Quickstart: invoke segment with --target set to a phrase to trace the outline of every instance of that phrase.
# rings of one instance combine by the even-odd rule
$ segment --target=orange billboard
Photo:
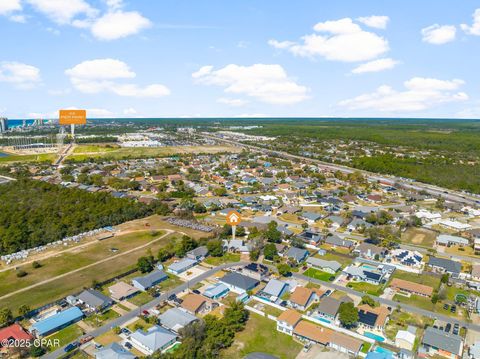
[[[82,125],[86,124],[86,110],[60,110],[59,113],[59,124],[62,125]]]

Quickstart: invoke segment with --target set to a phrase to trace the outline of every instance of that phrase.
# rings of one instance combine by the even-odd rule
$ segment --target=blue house
[[[210,286],[204,291],[203,295],[208,298],[212,299],[216,299],[221,298],[228,294],[229,290],[229,288],[225,285],[221,283],[217,283],[211,286]]]
[[[47,318],[39,321],[33,324],[29,329],[30,333],[31,333],[38,337],[42,337],[55,332],[68,326],[82,319],[84,316],[83,312],[77,307],[72,307]]]

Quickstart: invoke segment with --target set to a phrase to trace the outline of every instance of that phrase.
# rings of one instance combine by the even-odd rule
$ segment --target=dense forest
[[[25,179],[19,180],[0,186],[0,254],[5,254],[42,245],[90,230],[110,225],[115,225],[130,220],[143,217],[164,209],[161,203],[157,202],[148,206],[129,199],[114,198],[107,193],[90,193],[82,190],[65,188],[47,183]]]

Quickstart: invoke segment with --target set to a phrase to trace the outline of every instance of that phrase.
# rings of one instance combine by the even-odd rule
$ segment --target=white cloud
[[[37,67],[17,62],[0,62],[0,82],[5,82],[14,84],[18,88],[26,89],[31,88],[40,81],[40,71]]]
[[[469,99],[466,93],[457,91],[465,82],[459,79],[447,80],[442,80],[430,78],[415,77],[404,82],[405,91],[397,91],[390,87],[385,85],[381,86],[374,92],[361,95],[354,98],[342,101],[338,104],[353,110],[374,110],[382,112],[402,112],[421,111],[432,107],[439,104],[458,101],[463,101]]]
[[[308,88],[298,84],[288,76],[282,66],[275,64],[256,64],[249,66],[242,66],[234,64],[230,64],[218,70],[213,70],[213,66],[205,66],[201,68],[191,76],[199,83],[207,85],[213,85],[225,87],[224,92],[232,94],[239,94],[248,96],[256,99],[262,102],[272,104],[293,104],[298,103],[308,98],[307,94]]]
[[[322,22],[315,25],[314,29],[317,33],[306,35],[302,37],[302,42],[297,42],[270,40],[269,44],[275,48],[288,50],[296,56],[309,57],[313,58],[318,56],[323,57],[328,60],[348,62],[354,62],[371,60],[387,52],[389,49],[388,41],[375,33],[363,30],[359,25],[355,23],[349,18],[344,18],[339,20]]]
[[[473,22],[471,26],[466,24],[461,24],[461,29],[467,33],[467,34],[472,35],[480,36],[480,8],[476,9],[473,15]]]
[[[170,94],[169,90],[166,86],[159,84],[153,84],[142,87],[136,84],[117,82],[120,80],[131,79],[136,76],[135,72],[131,71],[128,65],[120,60],[108,58],[106,59],[100,59],[85,61],[64,72],[69,76],[74,87],[81,92],[93,94],[103,92],[111,92],[121,96],[138,97],[162,97]]]
[[[139,13],[135,11],[128,12],[118,11],[110,12],[99,18],[93,23],[91,30],[94,37],[101,40],[114,40],[136,34],[152,25],[150,21]]]
[[[237,106],[242,106],[249,102],[247,101],[242,99],[232,98],[220,98],[216,100],[218,103],[225,104],[227,105],[236,107]]]
[[[441,25],[436,24],[423,28],[421,31],[423,41],[432,44],[438,45],[447,43],[455,40],[456,32],[456,27],[452,25]]]
[[[78,16],[90,18],[95,17],[99,11],[92,7],[86,2],[82,0],[27,0],[36,10],[44,14],[56,23],[61,25],[70,24]]]
[[[138,113],[136,109],[134,108],[127,108],[123,110],[123,114],[126,115],[136,115]]]
[[[372,72],[378,72],[394,68],[400,62],[390,58],[381,58],[383,59],[379,59],[364,63],[358,66],[352,70],[352,73],[357,74],[367,73]]]
[[[19,23],[26,23],[26,15],[16,14],[9,17],[10,20]]]
[[[20,11],[22,8],[20,1],[21,0],[1,0],[0,3],[0,15],[5,15],[15,11]]]
[[[374,28],[383,29],[385,29],[386,28],[389,21],[390,20],[388,16],[383,16],[371,15],[373,16],[364,17],[360,17],[356,19],[367,26]]]
[[[117,10],[123,7],[123,1],[121,0],[105,0],[106,3],[109,8],[109,9],[113,10]]]
[[[86,110],[87,111],[87,115],[88,117],[97,118],[110,118],[114,116],[115,114],[111,111],[106,109],[98,108],[91,108]]]

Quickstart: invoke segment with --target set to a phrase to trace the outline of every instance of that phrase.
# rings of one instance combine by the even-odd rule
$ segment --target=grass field
[[[409,297],[397,294],[393,297],[393,300],[402,303],[410,305],[427,310],[431,311],[435,311],[435,306],[431,301],[429,298],[421,297],[423,296],[411,295]]]
[[[129,299],[127,301],[137,306],[139,306],[143,305],[147,303],[153,299],[153,297],[146,292],[140,292],[140,293]]]
[[[167,156],[175,154],[188,154],[192,153],[196,154],[207,153],[211,154],[227,152],[232,152],[237,153],[241,151],[241,148],[225,145],[215,145],[211,146],[207,145],[201,146],[170,146],[151,148],[124,148],[120,147],[116,148],[106,148],[102,146],[84,145],[79,145],[75,150],[68,158],[69,160],[78,161],[84,161],[90,158],[120,159],[131,158],[142,158]]]
[[[104,346],[106,346],[114,342],[118,342],[121,341],[121,337],[114,333],[113,330],[111,330],[95,338],[95,342]]]
[[[143,232],[134,233],[113,237],[103,241],[99,241],[91,245],[40,261],[42,267],[35,269],[29,264],[17,267],[26,271],[28,275],[21,278],[17,278],[15,270],[11,270],[0,272],[0,280],[3,284],[0,288],[0,296],[4,295],[12,291],[20,289],[36,283],[71,271],[109,257],[137,247],[147,243],[153,239],[162,235],[162,233],[152,235],[152,231],[141,231]],[[113,253],[110,248],[118,248],[117,252]]]
[[[83,334],[82,330],[77,324],[73,324],[47,337],[47,339],[51,339],[53,340],[58,339],[60,342],[60,346],[62,346],[72,341],[73,341]],[[52,347],[47,349],[49,350],[54,350],[57,348]]]
[[[0,300],[0,307],[7,307],[15,311],[19,307],[24,304],[34,308],[61,298],[65,296],[79,291],[84,287],[90,287],[93,280],[100,281],[108,279],[125,272],[135,267],[138,258],[146,254],[148,249],[155,253],[170,240],[176,235],[172,234],[160,241],[140,250],[132,252],[128,255],[122,256],[67,275],[66,276],[38,286],[30,290],[18,293],[12,296]],[[72,271],[72,266],[78,268],[76,256],[67,256],[66,258],[62,255],[59,263],[63,266],[63,272],[69,272],[68,265]],[[15,282],[19,282],[17,277],[7,277],[14,282],[8,281],[6,282],[11,291],[15,289]],[[44,268],[47,268],[48,262],[46,261]],[[95,256],[95,253],[90,253],[89,256]],[[136,236],[128,237],[132,240]],[[31,275],[27,275],[24,279]],[[84,258],[80,255],[79,258]]]
[[[84,319],[84,322],[93,327],[99,327],[116,318],[120,317],[120,315],[112,309],[108,310],[103,313],[96,314]]]
[[[235,341],[231,347],[221,353],[220,357],[226,359],[236,359],[244,358],[247,354],[255,352],[261,352],[270,354],[282,359],[293,359],[300,352],[302,345],[294,341],[292,337],[281,333],[276,330],[276,322],[251,312],[250,317],[244,330],[236,334]]]
[[[403,271],[399,270],[396,270],[391,278],[397,278],[428,286],[432,287],[435,289],[439,288],[441,278],[431,275],[425,273],[421,274],[417,274]]]
[[[410,325],[423,329],[427,325],[432,325],[434,320],[423,316],[415,315],[402,311],[394,310],[391,314],[386,326],[385,331],[386,336],[391,340],[394,340],[398,330],[404,330]]]
[[[342,269],[352,263],[354,258],[340,255],[331,252],[327,252],[326,254],[322,256],[318,255],[315,255],[315,257],[326,260],[331,261],[335,261],[339,262],[342,266]]]
[[[0,157],[0,164],[4,163],[21,162],[42,162],[46,161],[51,162],[55,159],[56,155],[52,153],[47,153],[49,154],[45,154],[23,155],[11,155],[3,157]]]
[[[412,228],[408,228],[403,234],[402,232],[401,240],[405,243],[423,247],[432,248],[435,242],[437,234],[433,231],[427,229],[421,228]]]
[[[329,282],[330,277],[335,276],[332,274],[328,273],[318,270],[314,268],[308,268],[303,274],[306,276],[319,280],[327,282]]]
[[[217,266],[224,263],[231,262],[236,262],[240,261],[240,254],[232,253],[225,253],[223,256],[219,257],[207,257],[204,261],[204,262],[213,266]]]
[[[379,286],[372,284],[364,282],[349,282],[347,286],[352,289],[372,295],[377,296],[381,295],[383,292],[383,286]]]

